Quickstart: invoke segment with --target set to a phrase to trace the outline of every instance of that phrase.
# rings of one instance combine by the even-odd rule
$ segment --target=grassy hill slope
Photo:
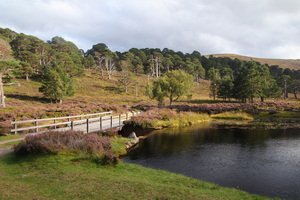
[[[275,59],[261,58],[257,58],[245,56],[233,54],[210,54],[213,55],[215,57],[228,57],[234,59],[236,58],[242,60],[246,61],[250,61],[253,60],[261,63],[262,64],[267,64],[271,66],[272,65],[277,65],[282,68],[288,68],[298,70],[300,69],[300,59]],[[211,55],[207,55],[208,58]]]

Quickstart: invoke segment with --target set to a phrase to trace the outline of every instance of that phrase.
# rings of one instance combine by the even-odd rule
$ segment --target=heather
[[[173,109],[175,109],[179,111],[190,111],[200,113],[216,114],[224,112],[239,111],[243,111],[250,114],[258,114],[261,112],[265,111],[269,112],[276,111],[300,111],[300,105],[286,102],[259,102],[255,103],[218,103],[208,104],[208,103],[197,105],[198,104],[194,104],[178,105],[168,106],[168,108]]]
[[[129,92],[125,93],[119,90],[117,84],[117,80],[104,80],[100,78],[99,72],[86,70],[86,76],[74,79],[75,96],[64,99],[63,104],[52,103],[49,99],[43,97],[41,93],[38,92],[38,88],[41,86],[39,82],[32,80],[27,81],[20,79],[15,81],[21,84],[17,85],[5,86],[4,88],[6,96],[6,108],[0,108],[0,135],[4,135],[8,133],[12,127],[10,122],[14,120],[22,120],[58,117],[67,116],[96,113],[109,111],[113,111],[114,114],[119,114],[127,112],[131,110],[131,106],[143,102],[148,104],[152,104],[144,94],[143,87],[140,87],[137,94],[135,90],[129,90]]]
[[[56,154],[60,152],[69,152],[73,153],[78,154],[78,158],[91,160],[97,163],[106,164],[117,164],[118,160],[116,156],[113,154],[110,139],[107,137],[98,136],[97,134],[83,134],[82,132],[70,131],[50,131],[42,134],[32,135],[26,136],[24,140],[14,147],[14,152],[17,156],[32,155],[39,155]]]
[[[210,117],[206,114],[199,114],[191,112],[178,112],[175,110],[164,108],[155,108],[146,111],[137,116],[136,116],[125,122],[125,125],[131,126],[135,126],[144,128],[157,127],[181,127],[199,123],[210,120]]]
[[[122,106],[113,104],[109,104],[92,102],[86,103],[88,102],[72,100],[68,100],[66,104],[35,104],[28,102],[24,105],[21,101],[14,101],[15,105],[11,109],[7,108],[2,110],[0,114],[0,134],[4,134],[9,132],[12,127],[10,122],[14,120],[23,120],[36,119],[57,117],[70,116],[80,115],[84,114],[97,113],[109,111],[113,111],[113,113],[121,113],[129,111],[126,106]]]

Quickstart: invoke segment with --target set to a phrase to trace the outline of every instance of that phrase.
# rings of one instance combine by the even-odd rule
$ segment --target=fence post
[[[103,122],[102,115],[100,118],[100,131],[103,129],[102,120]]]
[[[126,120],[128,120],[128,113],[126,113]]]
[[[110,120],[111,118],[110,124],[110,128],[112,128],[113,124],[113,116],[111,114]]]
[[[88,134],[89,132],[89,117],[86,121],[87,126],[87,130],[86,128]]]
[[[56,117],[54,120],[54,129],[57,129],[56,122]]]
[[[134,117],[134,111],[132,111],[132,117]]]
[[[16,118],[15,120],[14,128],[15,130],[15,134],[17,134],[17,129],[16,131],[17,127]]]
[[[36,118],[35,125],[35,126],[38,126],[38,122]],[[40,131],[39,130],[38,127],[36,127],[36,132]]]
[[[121,115],[119,115],[119,127],[121,127]]]
[[[74,121],[71,121],[71,130],[75,129],[74,128]]]

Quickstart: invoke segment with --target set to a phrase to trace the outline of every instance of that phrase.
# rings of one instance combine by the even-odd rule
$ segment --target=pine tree
[[[60,105],[62,103],[62,99],[66,97],[71,96],[74,94],[73,90],[72,79],[70,79],[68,75],[60,66],[56,65],[52,66],[52,67],[48,68],[44,76],[43,75],[42,85],[39,89],[39,91],[43,93],[45,96],[50,98],[56,102],[57,104],[59,101]]]

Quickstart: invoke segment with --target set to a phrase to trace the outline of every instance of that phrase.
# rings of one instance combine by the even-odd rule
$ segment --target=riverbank
[[[209,199],[213,200],[232,199],[240,200],[241,199],[269,199],[234,189],[220,187],[216,185],[180,175],[160,170],[155,170],[131,164],[121,162],[114,167],[110,166],[103,166],[87,161],[75,161],[73,155],[65,155],[62,153],[57,155],[51,155],[39,157],[25,157],[16,159],[13,154],[9,154],[0,159],[0,199],[100,199]]]

